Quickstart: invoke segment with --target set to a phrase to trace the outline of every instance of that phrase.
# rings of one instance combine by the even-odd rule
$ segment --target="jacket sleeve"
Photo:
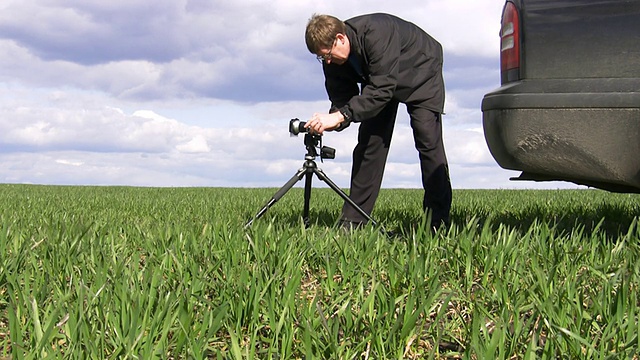
[[[363,87],[361,94],[351,98],[341,111],[350,111],[353,122],[359,122],[376,116],[392,99],[397,87],[401,49],[400,35],[395,27],[384,27],[378,26],[368,28],[363,37],[363,50],[368,70],[368,82]]]
[[[356,79],[349,75],[348,69],[344,66],[324,65],[325,86],[331,105],[330,112],[334,112],[343,107],[346,106],[351,99],[359,94],[360,90]]]

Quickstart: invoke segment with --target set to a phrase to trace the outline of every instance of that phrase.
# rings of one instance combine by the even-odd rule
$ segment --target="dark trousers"
[[[421,169],[424,192],[423,205],[425,212],[431,212],[433,226],[439,226],[443,223],[449,225],[452,196],[452,192],[446,156],[442,136],[442,124],[440,114],[424,108],[407,105],[413,131],[415,146],[418,151]],[[359,127],[358,142],[353,152],[353,161],[349,197],[368,214],[371,214],[380,190],[385,166],[388,154],[399,103],[392,102],[376,117],[362,122]],[[366,223],[366,219],[345,201],[342,212],[342,221],[346,221],[358,223]]]

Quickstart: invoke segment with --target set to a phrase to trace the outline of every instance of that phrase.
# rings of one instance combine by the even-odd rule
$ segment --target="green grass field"
[[[455,190],[451,228],[431,235],[420,208],[422,190],[383,190],[372,217],[399,236],[389,238],[371,227],[347,233],[334,227],[343,201],[328,188],[312,189],[310,228],[302,225],[303,189],[294,188],[246,231],[244,226],[277,189],[74,187],[0,185],[0,359],[400,359],[557,359],[639,359],[640,196],[592,190],[521,191],[515,190]]]

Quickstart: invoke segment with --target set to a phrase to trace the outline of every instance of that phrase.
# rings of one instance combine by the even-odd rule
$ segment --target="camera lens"
[[[309,130],[304,127],[306,123],[296,118],[297,119],[294,119],[290,120],[289,127],[289,132],[294,135],[298,135],[300,133],[304,133],[308,131],[306,130]]]

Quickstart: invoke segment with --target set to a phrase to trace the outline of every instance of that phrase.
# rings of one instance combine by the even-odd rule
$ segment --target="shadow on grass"
[[[462,229],[471,222],[478,223],[478,232],[488,221],[493,230],[497,230],[501,225],[525,234],[533,225],[543,225],[555,229],[557,234],[570,234],[579,230],[588,235],[595,231],[602,232],[608,239],[616,239],[627,234],[633,223],[640,215],[640,207],[622,203],[576,204],[567,204],[563,206],[550,206],[546,203],[535,203],[528,204],[515,204],[511,206],[500,206],[492,210],[487,206],[472,210],[465,206],[454,206],[451,213],[452,225]],[[409,234],[428,219],[420,209],[413,206],[406,207],[376,206],[372,217],[381,226],[396,233]],[[303,220],[303,211],[301,205],[293,209],[282,204],[283,206],[276,205],[265,214],[264,218],[256,221],[269,221],[274,218],[277,223],[287,226],[299,226]],[[310,226],[336,227],[340,216],[340,206],[332,207],[311,207],[309,213],[309,222]]]
[[[294,227],[303,223],[303,212],[293,212],[288,209],[281,211],[274,208],[269,210],[257,219],[253,219],[254,223],[274,221],[281,225]],[[308,220],[310,225],[315,226],[328,227],[332,227],[337,225],[339,214],[337,211],[321,210],[310,210]],[[247,220],[251,220],[257,214],[246,214]]]
[[[640,211],[622,205],[605,203],[591,208],[578,206],[570,207],[570,210],[560,211],[556,209],[535,205],[517,208],[512,210],[486,211],[469,212],[468,209],[453,209],[451,215],[452,225],[458,228],[463,228],[472,221],[478,224],[478,232],[488,221],[495,232],[502,225],[521,233],[525,233],[530,230],[533,225],[544,225],[555,229],[558,234],[570,234],[577,231],[581,231],[585,234],[590,234],[596,231],[603,233],[607,239],[616,239],[627,234],[635,220],[640,217]],[[381,210],[381,218],[385,218],[389,222],[396,222],[396,231],[409,232],[426,219],[424,214],[413,214],[409,216],[404,212],[392,210]]]
[[[479,219],[481,224],[490,221],[494,229],[502,224],[522,232],[526,232],[535,224],[545,224],[550,228],[555,228],[558,234],[568,234],[578,231],[588,234],[598,231],[604,234],[608,239],[616,239],[627,234],[635,219],[640,215],[639,211],[632,211],[626,206],[615,204],[601,204],[593,208],[575,206],[566,211],[558,211],[540,206],[534,206],[526,207],[519,211],[501,213],[493,215],[485,215]]]

